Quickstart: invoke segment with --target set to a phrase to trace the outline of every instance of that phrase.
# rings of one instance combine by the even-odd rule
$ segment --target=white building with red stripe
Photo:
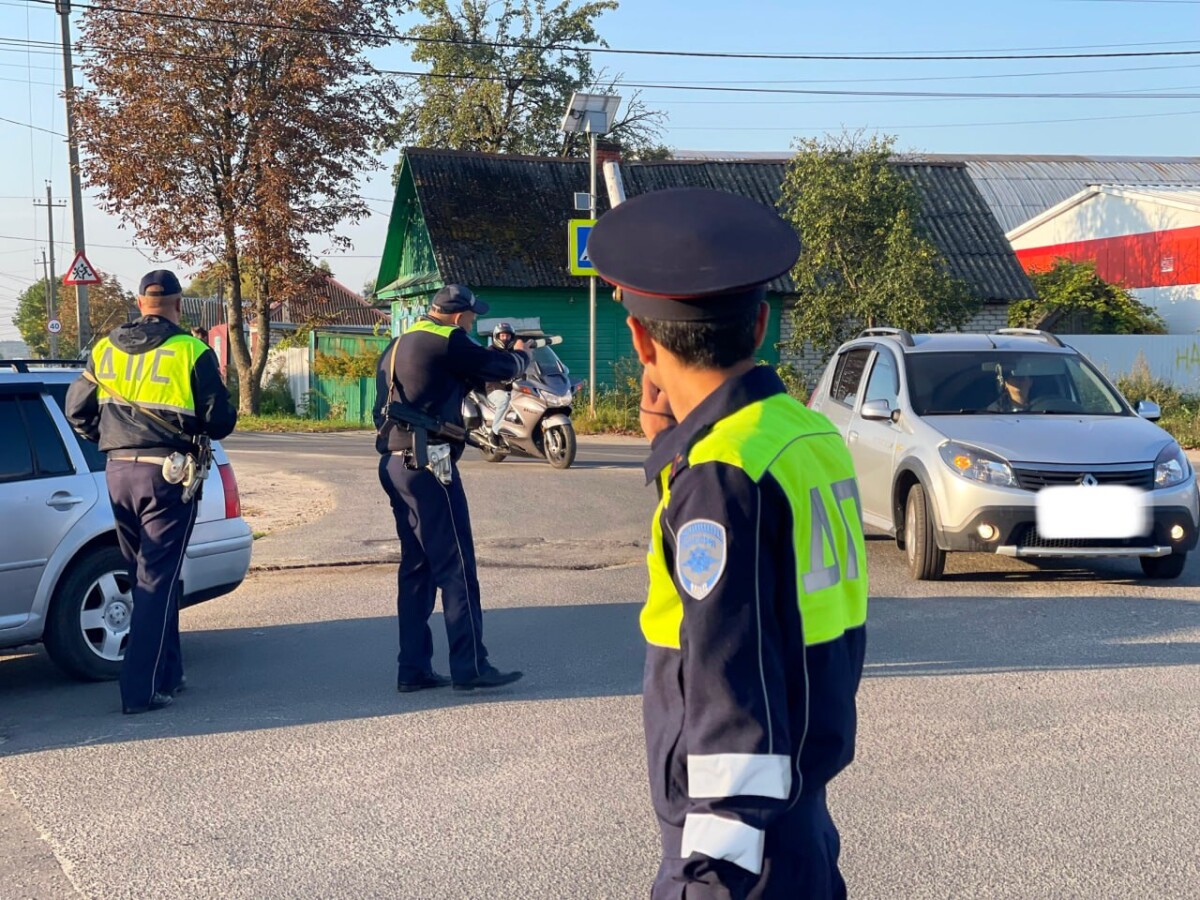
[[[1157,309],[1174,335],[1200,332],[1200,184],[1138,185],[1094,184],[1007,233],[1021,265],[1029,272],[1049,269],[1060,256],[1076,261],[1095,261],[1099,276],[1126,287],[1143,302]]]

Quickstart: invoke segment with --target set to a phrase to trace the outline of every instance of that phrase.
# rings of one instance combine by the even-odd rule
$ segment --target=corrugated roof
[[[964,163],[975,183],[1005,232],[1009,232],[1092,185],[1101,184],[1195,185],[1200,183],[1200,157],[1146,157],[922,154],[912,159],[927,161],[952,161]]]
[[[272,324],[299,325],[346,325],[371,327],[387,323],[391,319],[388,314],[376,308],[368,301],[333,278],[327,276],[297,299],[272,305],[270,315]]]
[[[587,282],[567,273],[567,220],[585,215],[573,211],[573,194],[588,187],[587,161],[498,155],[439,150],[409,149],[406,156],[443,280],[489,287],[542,288],[581,287]],[[916,182],[923,200],[922,225],[945,256],[952,273],[966,281],[980,299],[1001,302],[1033,296],[1033,290],[1001,230],[962,164],[902,162],[897,167]],[[708,187],[740,194],[772,207],[778,202],[786,161],[674,161],[626,162],[620,167],[628,196],[675,187]],[[771,287],[787,294],[793,289],[789,278],[782,278]],[[599,188],[601,213],[608,207],[605,191]]]
[[[1132,185],[1126,184],[1114,184],[1096,185],[1099,190],[1118,196],[1145,198],[1174,205],[1181,205],[1200,209],[1200,182],[1189,184],[1163,185],[1141,184]]]
[[[188,322],[200,327],[210,330],[216,326],[224,323],[225,319],[223,302],[217,297],[198,297],[185,295],[181,299],[181,310],[183,318]]]

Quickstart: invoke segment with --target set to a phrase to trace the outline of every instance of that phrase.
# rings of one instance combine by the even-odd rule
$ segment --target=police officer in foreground
[[[448,685],[463,690],[503,686],[521,678],[522,672],[502,672],[490,664],[482,638],[482,613],[469,511],[457,464],[465,447],[464,441],[415,425],[391,413],[407,411],[462,428],[462,401],[469,388],[482,389],[485,382],[514,380],[530,364],[530,354],[521,349],[505,351],[483,347],[470,336],[477,317],[489,310],[466,286],[451,284],[438,291],[427,314],[386,347],[378,364],[375,415],[380,481],[390,501],[401,546],[397,602],[399,628],[398,691],[408,692]],[[449,646],[450,679],[432,669],[432,636],[428,623],[440,587]]]
[[[826,806],[826,785],[853,757],[856,721],[855,696],[864,663],[867,567],[855,473],[843,440],[828,420],[790,397],[774,371],[753,360],[767,330],[766,284],[789,270],[800,253],[796,234],[773,210],[739,196],[701,188],[641,194],[602,216],[589,238],[589,253],[601,277],[616,285],[644,372],[641,425],[653,442],[645,473],[657,485],[661,502],[652,522],[648,598],[640,620],[648,646],[644,680],[644,716],[652,798],[662,834],[663,857],[651,896],[660,900],[735,898],[830,898],[846,896],[838,866],[839,838]]]
[[[182,286],[171,271],[159,270],[148,273],[140,283],[137,302],[141,317],[114,330],[94,346],[83,376],[69,387],[65,410],[73,429],[108,453],[106,476],[121,552],[131,572],[133,611],[120,679],[123,712],[130,715],[168,706],[185,684],[178,626],[181,566],[196,516],[199,485],[206,473],[208,440],[225,438],[235,428],[237,413],[222,380],[214,351],[180,327]]]

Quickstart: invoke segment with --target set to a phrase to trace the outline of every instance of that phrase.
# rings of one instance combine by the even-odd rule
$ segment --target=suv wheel
[[[1176,552],[1164,557],[1141,557],[1140,562],[1144,575],[1151,579],[1174,579],[1181,575],[1185,566],[1187,553]]]
[[[932,519],[923,485],[915,484],[907,495],[904,529],[904,548],[912,577],[917,580],[939,580],[944,572],[945,552],[937,546]]]
[[[114,547],[100,547],[74,561],[57,589],[49,611],[44,643],[53,661],[72,677],[88,681],[111,680],[118,677],[127,644],[133,607],[128,569],[119,550]]]

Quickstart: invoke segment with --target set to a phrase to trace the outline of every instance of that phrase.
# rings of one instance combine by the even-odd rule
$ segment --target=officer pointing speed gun
[[[648,598],[640,617],[647,648],[643,696],[651,793],[662,836],[663,856],[652,894],[653,900],[829,900],[847,896],[838,867],[839,837],[826,806],[826,785],[853,757],[856,720],[855,696],[863,668],[867,603],[867,566],[855,472],[839,433],[827,419],[790,397],[773,369],[755,363],[768,323],[767,284],[789,270],[800,254],[796,234],[773,210],[743,197],[713,190],[685,189],[643,193],[602,216],[589,238],[589,253],[600,276],[616,286],[644,372],[641,422],[652,443],[646,473],[661,498],[651,526]]]
[[[167,707],[185,684],[178,626],[180,576],[186,547],[195,521],[199,495],[211,462],[211,442],[230,435],[238,419],[211,348],[180,327],[182,287],[173,272],[157,269],[141,280],[137,304],[142,317],[118,327],[94,346],[83,375],[68,389],[66,414],[74,430],[107,453],[106,477],[120,548],[133,582],[133,612],[120,680],[123,710],[127,715]]]
[[[390,503],[401,548],[397,595],[399,634],[397,690],[404,693],[450,686],[460,690],[491,689],[510,684],[523,677],[521,671],[501,671],[491,664],[482,638],[483,617],[469,509],[457,464],[468,438],[461,411],[467,390],[482,389],[486,381],[511,380],[527,369],[533,355],[519,341],[509,350],[484,349],[470,334],[478,316],[487,314],[489,306],[464,285],[449,284],[437,292],[427,313],[385,348],[378,362],[375,414],[380,481]],[[449,646],[449,678],[432,669],[433,644],[429,622],[440,589]]]

